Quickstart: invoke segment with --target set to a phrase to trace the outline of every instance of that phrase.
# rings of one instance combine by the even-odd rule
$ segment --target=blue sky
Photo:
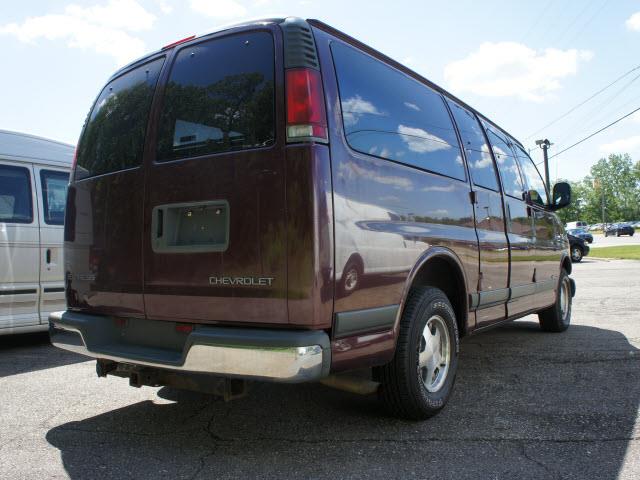
[[[548,123],[640,63],[640,1],[623,0],[457,1],[399,1],[392,2],[328,0],[136,0],[45,1],[3,2],[0,6],[0,56],[3,66],[0,81],[0,127],[39,135],[75,144],[90,105],[107,78],[119,66],[175,40],[215,30],[217,26],[246,19],[278,15],[292,15],[323,20],[405,64],[462,98],[513,134],[530,148],[536,162],[542,158],[533,140],[548,137],[554,144],[549,152],[557,152],[640,105],[640,68],[564,119],[537,133]],[[629,152],[635,161],[640,160],[640,112],[599,135],[551,160],[551,176],[580,179],[598,159],[612,152]]]

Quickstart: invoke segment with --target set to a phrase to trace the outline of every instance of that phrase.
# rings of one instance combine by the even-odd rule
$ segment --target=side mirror
[[[567,206],[571,203],[571,188],[569,184],[565,182],[561,182],[554,185],[553,190],[551,201],[549,204],[549,210],[556,211]]]

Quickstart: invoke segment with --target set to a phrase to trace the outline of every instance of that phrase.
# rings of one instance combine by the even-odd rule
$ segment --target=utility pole
[[[536,144],[543,150],[544,163],[545,175],[545,180],[547,187],[551,192],[550,177],[549,171],[548,152],[548,148],[553,144],[547,139],[542,140],[536,140]]]
[[[601,201],[602,215],[602,224],[603,234],[606,230],[605,215],[606,210],[605,197],[605,191],[603,182],[601,182],[599,178],[597,178],[593,180],[593,185],[595,189],[600,188],[601,190],[602,197]]]

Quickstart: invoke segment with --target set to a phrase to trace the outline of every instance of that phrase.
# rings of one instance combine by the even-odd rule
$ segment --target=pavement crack
[[[542,462],[528,454],[527,449],[527,444],[523,440],[520,444],[522,456],[531,462],[537,465],[544,470],[547,474],[551,475],[555,478],[561,478],[559,472],[552,469],[546,464]]]

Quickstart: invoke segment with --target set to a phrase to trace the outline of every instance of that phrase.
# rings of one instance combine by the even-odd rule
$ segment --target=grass
[[[594,257],[602,258],[627,259],[640,260],[640,245],[622,245],[624,246],[601,247],[593,247],[590,249],[589,256]]]

